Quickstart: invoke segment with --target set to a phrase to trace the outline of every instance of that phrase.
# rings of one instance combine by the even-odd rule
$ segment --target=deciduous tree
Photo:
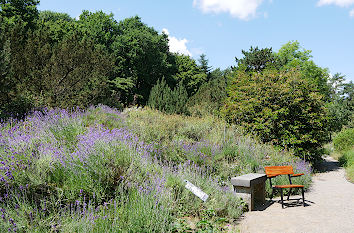
[[[329,134],[326,128],[328,122],[326,108],[324,107],[323,94],[316,89],[315,85],[308,80],[303,78],[300,72],[294,69],[283,71],[279,71],[275,69],[265,69],[262,73],[257,72],[247,73],[245,67],[231,74],[227,100],[223,112],[229,121],[241,125],[248,131],[257,134],[263,142],[270,142],[285,148],[293,149],[297,155],[308,160],[314,161],[320,158],[318,151],[321,147],[323,143],[327,141]]]

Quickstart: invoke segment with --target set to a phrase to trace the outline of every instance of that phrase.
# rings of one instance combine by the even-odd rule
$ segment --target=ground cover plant
[[[197,118],[174,115],[166,115],[151,109],[130,109],[123,112],[104,106],[99,106],[83,111],[79,109],[67,110],[56,109],[37,111],[20,120],[9,120],[0,124],[0,209],[2,220],[0,224],[0,231],[29,232],[181,232],[189,229],[188,218],[195,219],[195,230],[222,230],[240,216],[245,207],[243,202],[234,195],[229,181],[230,177],[250,172],[261,171],[264,165],[292,164],[298,172],[305,172],[306,176],[299,181],[308,187],[310,180],[310,166],[289,153],[259,143],[247,136],[243,136],[236,127],[230,126],[215,118]],[[184,188],[184,180],[188,180],[198,186],[211,197],[204,203]]]

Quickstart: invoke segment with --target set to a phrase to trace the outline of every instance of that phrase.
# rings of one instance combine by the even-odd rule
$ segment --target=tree
[[[203,73],[204,72],[207,76],[207,81],[210,80],[211,76],[210,74],[211,70],[211,68],[208,64],[209,62],[207,58],[206,60],[206,56],[205,54],[201,54],[199,60],[198,58],[199,66],[199,67]]]
[[[17,71],[13,77],[17,82],[16,88],[18,96],[23,96],[32,102],[34,106],[38,107],[47,106],[64,108],[78,106],[85,107],[92,104],[97,104],[103,101],[107,94],[107,74],[112,68],[112,63],[105,51],[96,47],[92,40],[85,38],[83,34],[79,31],[74,31],[69,34],[61,41],[55,44],[51,44],[51,32],[44,26],[27,33],[27,40],[22,44],[17,44],[12,40],[13,51],[17,56],[13,55],[12,68]],[[21,52],[17,51],[21,48]]]
[[[65,13],[55,12],[47,10],[43,11],[42,10],[39,14],[39,21],[42,22],[42,21],[46,22],[50,21],[52,22],[65,21],[70,22],[74,21],[73,18],[71,18],[69,14]]]
[[[203,84],[196,93],[196,94],[190,97],[187,104],[189,112],[193,115],[201,116],[210,115],[219,115],[221,109],[227,96],[227,80],[225,76],[229,74],[229,69],[224,70],[216,69],[210,73],[211,79],[207,82]]]
[[[187,91],[182,82],[180,82],[177,86],[172,93],[173,103],[173,107],[174,109],[170,112],[174,113],[179,114],[186,114],[187,112],[186,104],[188,100],[188,95]]]
[[[160,111],[170,114],[187,114],[186,104],[188,97],[186,89],[184,87],[182,82],[179,83],[173,91],[171,89],[163,78],[160,82],[160,79],[155,86],[151,90],[148,103],[149,106]]]
[[[330,120],[328,126],[328,130],[332,132],[339,132],[342,128],[344,126],[348,124],[350,120],[352,114],[354,110],[354,104],[351,100],[353,96],[353,90],[351,90],[350,86],[353,86],[353,83],[345,83],[345,76],[339,73],[335,73],[329,80],[329,86],[331,87],[330,100],[327,104],[329,115]]]
[[[0,5],[1,9],[0,14],[1,17],[4,17],[14,22],[20,20],[24,21],[31,29],[33,27],[35,23],[34,24],[35,21],[38,17],[39,11],[38,13],[37,5],[39,4],[39,0],[0,0]]]
[[[246,67],[246,71],[249,72],[254,72],[252,71],[260,72],[268,66],[266,65],[276,65],[278,61],[277,62],[277,58],[272,51],[272,48],[269,48],[259,49],[258,46],[254,48],[253,49],[252,45],[249,51],[242,50],[243,58],[239,59],[236,57],[235,59],[238,66],[242,65]]]
[[[97,48],[92,40],[83,38],[79,31],[67,37],[54,48],[52,56],[44,71],[43,77],[45,77],[45,85],[47,89],[46,96],[47,105],[62,107],[68,107],[79,106],[86,107],[93,104],[102,103],[107,94],[107,80],[108,74],[112,68],[113,64],[104,50]]]
[[[127,83],[132,84],[127,93],[123,93],[126,98],[125,102],[132,102],[131,97],[138,97],[138,104],[145,104],[148,100],[151,88],[155,85],[157,81],[163,77],[167,80],[169,80],[172,73],[171,54],[169,51],[167,35],[158,33],[157,31],[141,22],[140,17],[132,17],[119,22],[118,28],[119,32],[119,36],[116,37],[112,45],[113,57],[115,62],[114,75],[115,75],[114,79],[118,79],[118,83]]]
[[[148,102],[148,105],[152,108],[156,109],[163,112],[167,112],[169,111],[171,107],[172,97],[171,89],[170,88],[167,84],[164,78],[162,80],[158,80],[156,84],[151,90]]]
[[[196,63],[195,60],[190,57],[186,55],[176,54],[176,61],[177,71],[175,75],[173,77],[176,81],[177,83],[182,82],[183,84],[186,88],[189,96],[191,96],[195,94],[198,90],[201,85],[207,81],[207,74],[204,73]]]
[[[112,45],[116,38],[120,33],[118,23],[114,18],[114,14],[107,14],[101,11],[94,12],[94,13],[87,11],[83,11],[79,18],[77,22],[81,30],[93,40],[98,45],[100,45],[108,51],[112,53]]]
[[[231,73],[228,91],[229,96],[223,109],[223,113],[229,121],[241,125],[249,132],[255,133],[264,142],[270,142],[285,148],[293,149],[297,155],[313,162],[320,158],[319,150],[324,142],[328,141],[329,132],[325,129],[328,121],[326,109],[324,106],[324,97],[309,80],[303,79],[300,72],[294,69],[283,71],[279,71],[275,69],[266,69],[261,73],[257,72],[249,73],[245,69]]]
[[[27,25],[23,20],[14,21],[10,21],[6,18],[0,16],[0,27],[1,31],[0,36],[0,66],[1,71],[0,90],[0,117],[5,117],[14,116],[19,117],[25,114],[32,106],[30,102],[23,94],[22,89],[18,86],[23,82],[22,78],[26,72],[26,68],[24,65],[25,58],[24,57],[27,29]]]
[[[281,47],[276,55],[280,62],[281,66],[281,70],[299,69],[302,76],[302,78],[306,79],[314,84],[314,88],[315,88],[323,94],[325,98],[324,101],[329,101],[330,97],[330,88],[328,84],[329,74],[328,69],[322,68],[318,66],[311,60],[312,56],[311,54],[311,50],[307,50],[301,47],[299,41],[290,41]]]
[[[5,26],[2,20],[2,18],[0,18],[0,31],[3,33],[0,33],[0,107],[0,117],[7,108],[6,104],[10,102],[10,93],[13,88],[14,83],[12,82],[11,81],[10,74],[11,70],[10,63],[10,53],[11,53],[9,40],[8,39],[7,40],[4,32],[5,30]]]
[[[37,28],[39,28],[47,30],[50,38],[51,40],[50,42],[53,46],[64,39],[64,37],[68,35],[70,33],[78,30],[79,26],[78,25],[68,14],[49,11],[41,11],[39,15],[39,18]]]

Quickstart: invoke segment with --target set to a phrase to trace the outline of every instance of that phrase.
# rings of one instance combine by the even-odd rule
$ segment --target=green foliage
[[[73,17],[72,19],[69,14],[65,13],[54,12],[52,11],[47,10],[43,11],[40,11],[39,14],[39,21],[44,22],[53,21],[51,22],[65,21],[69,22],[73,21]]]
[[[0,3],[1,10],[0,12],[0,16],[8,19],[13,22],[15,22],[19,20],[21,20],[26,23],[29,27],[33,27],[34,26],[34,22],[38,17],[39,12],[38,11],[36,6],[39,4],[39,0],[1,0]]]
[[[345,151],[351,149],[354,145],[354,128],[346,128],[348,129],[344,129],[334,137],[333,142],[335,150],[340,151]]]
[[[287,68],[295,67],[303,65],[305,63],[310,60],[311,56],[311,50],[307,50],[301,47],[299,42],[297,41],[290,41],[282,46],[279,50],[277,54],[281,62],[281,64]]]
[[[118,22],[113,18],[113,14],[105,14],[104,12],[100,11],[93,13],[86,10],[82,12],[77,23],[82,31],[93,40],[98,44],[104,47],[105,49],[109,50],[113,49],[111,47],[112,43],[116,40],[117,35],[119,35]]]
[[[344,128],[334,137],[333,142],[334,148],[339,155],[339,159],[338,159],[341,165],[345,167],[346,171],[346,175],[349,181],[353,183],[354,183],[354,128]]]
[[[354,150],[352,146],[352,149],[350,149],[344,153],[340,160],[345,167],[346,169],[346,175],[349,181],[353,183],[354,183]]]
[[[183,84],[186,88],[189,96],[190,96],[196,93],[201,85],[207,81],[207,79],[208,75],[196,64],[195,60],[190,57],[186,55],[182,55],[178,54],[176,56],[176,60],[177,72],[173,77],[176,81],[177,83],[182,82]]]
[[[187,112],[186,108],[186,104],[188,97],[187,92],[181,81],[173,91],[172,91],[163,78],[160,82],[159,80],[156,85],[151,90],[149,99],[148,104],[151,107],[160,111],[170,114],[186,114]]]
[[[173,113],[178,114],[186,114],[187,112],[186,105],[188,98],[188,96],[187,91],[182,82],[180,82],[177,86],[172,93],[172,98],[174,101],[174,111],[172,111]]]
[[[208,63],[209,63],[208,59],[206,59],[206,55],[205,54],[201,54],[199,59],[198,60],[200,69],[207,75],[207,81],[210,80],[211,76],[211,68]]]
[[[2,1],[0,24],[1,29],[0,42],[0,65],[2,69],[1,92],[0,96],[2,112],[26,112],[28,108],[46,105],[58,107],[86,106],[92,104],[102,103],[117,107],[122,104],[146,104],[152,87],[163,76],[175,88],[176,84],[171,77],[176,70],[174,56],[169,52],[167,36],[144,24],[139,17],[133,17],[119,22],[114,19],[112,14],[106,14],[101,11],[93,13],[85,11],[81,14],[79,20],[74,20],[67,14],[48,11],[38,12],[36,6],[39,1]],[[22,108],[17,108],[24,102],[29,103]]]
[[[328,140],[328,133],[325,129],[327,122],[326,109],[324,108],[323,97],[313,86],[311,82],[301,78],[301,74],[297,70],[282,71],[278,71],[274,69],[266,69],[261,73],[248,73],[243,70],[239,70],[231,74],[230,79],[230,85],[228,91],[229,96],[227,99],[223,112],[229,121],[243,126],[248,132],[252,132],[258,135],[263,142],[270,142],[284,148],[293,149],[297,155],[313,162],[320,158],[317,150],[321,148],[322,144]]]
[[[330,78],[329,83],[331,87],[331,100],[327,104],[329,111],[330,122],[329,127],[330,132],[337,132],[341,130],[343,126],[349,125],[351,120],[351,116],[353,115],[354,107],[353,95],[354,91],[354,84],[351,82],[345,84],[345,76],[337,73]]]
[[[220,119],[212,116],[206,116],[202,118],[174,115],[165,115],[155,110],[148,109],[136,110],[132,109],[124,113],[128,115],[127,122],[129,128],[133,129],[136,134],[146,142],[154,142],[159,144],[158,149],[164,151],[163,159],[170,161],[184,162],[189,160],[201,165],[208,167],[217,174],[220,179],[225,180],[232,176],[263,171],[263,167],[267,165],[275,165],[288,164],[299,160],[288,152],[280,151],[269,145],[260,144],[243,133],[239,128],[234,125],[229,125]],[[294,167],[299,167],[295,162]],[[200,153],[201,157],[194,153]]]
[[[235,58],[238,66],[245,66],[247,72],[254,72],[252,71],[260,72],[268,66],[274,66],[278,65],[279,62],[277,58],[273,52],[272,53],[272,48],[269,48],[259,49],[257,45],[254,49],[251,45],[251,47],[249,51],[242,50],[242,54],[245,56],[241,59]]]
[[[156,84],[151,90],[149,99],[148,104],[151,107],[160,111],[166,111],[169,107],[171,99],[171,90],[167,84],[164,78],[162,80],[158,80]]]
[[[222,71],[216,70],[210,74],[212,78],[209,82],[203,84],[199,89],[196,94],[191,97],[188,101],[187,106],[188,104],[188,110],[191,114],[196,116],[215,115],[220,115],[219,113],[222,107],[227,96],[227,91],[226,93],[227,85],[227,81]]]
[[[91,104],[98,104],[106,96],[107,90],[107,75],[112,66],[112,64],[105,52],[95,46],[91,40],[83,38],[83,35],[79,32],[73,32],[67,36],[55,46],[51,47],[49,31],[46,34],[46,26],[28,34],[28,38],[24,48],[23,59],[17,64],[26,68],[19,78],[22,82],[18,84],[18,88],[33,102],[35,106],[71,107],[78,106],[87,106]]]
[[[329,76],[328,69],[322,68],[316,65],[312,60],[311,50],[307,50],[301,47],[299,41],[292,41],[283,45],[275,55],[279,60],[281,65],[280,70],[286,71],[292,69],[299,69],[301,75],[303,79],[307,79],[307,80],[314,85],[311,87],[315,90],[320,92],[324,97],[324,101],[328,101],[330,97],[330,88],[328,84]]]
[[[115,63],[114,73],[116,78],[122,79],[134,84],[129,90],[128,93],[122,93],[126,102],[130,102],[136,104],[145,104],[148,100],[151,88],[155,85],[157,81],[163,77],[167,79],[171,76],[172,69],[171,62],[171,54],[169,53],[168,40],[167,36],[164,34],[160,34],[152,28],[144,24],[138,16],[119,21],[118,28],[120,35],[116,37],[112,45],[113,55]],[[133,96],[134,100],[131,99]]]

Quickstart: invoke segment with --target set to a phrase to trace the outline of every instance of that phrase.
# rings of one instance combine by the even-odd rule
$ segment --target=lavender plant
[[[235,197],[228,181],[230,177],[249,172],[259,171],[266,164],[293,164],[296,170],[308,174],[303,182],[309,184],[310,171],[308,164],[303,163],[287,152],[277,150],[270,146],[259,144],[232,126],[230,127],[218,119],[208,118],[202,119],[177,116],[169,116],[147,109],[131,109],[122,113],[106,106],[91,107],[85,111],[78,109],[67,110],[57,109],[46,109],[34,112],[22,120],[12,120],[0,123],[0,211],[2,218],[0,225],[0,231],[39,232],[167,232],[176,230],[176,225],[182,218],[190,216],[205,220],[207,215],[201,215],[206,211],[213,212],[212,224],[219,224],[217,229],[222,229],[224,222],[232,222],[240,216],[244,207],[242,201]],[[205,204],[184,188],[184,180],[189,180],[211,196]]]

